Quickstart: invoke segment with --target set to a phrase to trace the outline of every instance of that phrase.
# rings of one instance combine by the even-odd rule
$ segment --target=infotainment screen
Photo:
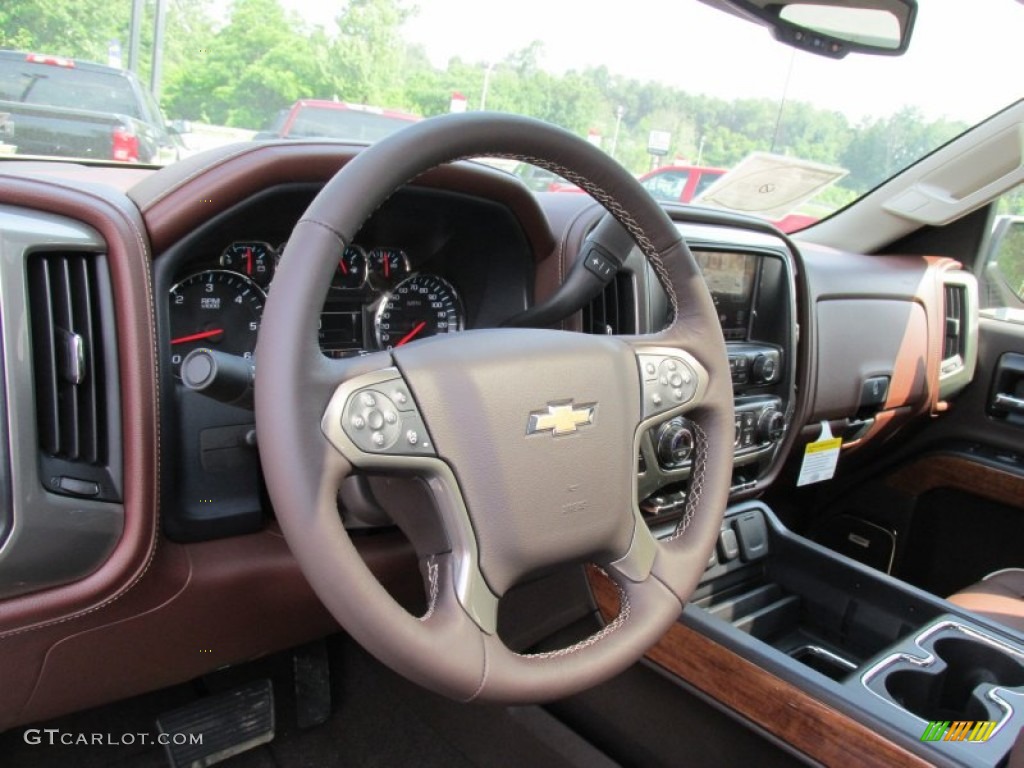
[[[758,263],[756,256],[746,253],[696,250],[694,254],[716,306],[724,335],[727,340],[744,339],[750,319],[751,304]]]

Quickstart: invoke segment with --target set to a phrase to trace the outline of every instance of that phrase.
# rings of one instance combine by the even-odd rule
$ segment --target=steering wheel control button
[[[395,406],[399,411],[410,411],[415,409],[415,405],[407,388],[402,382],[390,383],[387,390],[391,400]]]
[[[371,389],[363,389],[349,397],[342,420],[342,424],[348,437],[363,451],[377,453],[391,447],[399,440],[401,433],[396,407],[388,397],[382,393]]]
[[[696,395],[698,387],[698,377],[692,366],[684,359],[666,354],[652,354],[642,353],[638,357],[643,377],[644,411],[645,417],[652,416],[687,403]]]
[[[325,432],[329,438],[339,427],[355,447],[365,454],[403,456],[435,456],[434,448],[425,424],[417,412],[415,403],[408,388],[397,372],[386,371],[364,377],[365,384],[361,387],[358,380],[342,387],[347,394],[335,394],[345,399],[339,415],[330,420],[335,426],[331,428],[325,418]],[[337,448],[343,447],[332,438]]]

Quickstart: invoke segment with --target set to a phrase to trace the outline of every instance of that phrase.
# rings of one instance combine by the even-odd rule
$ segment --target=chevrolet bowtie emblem
[[[551,431],[556,436],[571,434],[576,432],[580,426],[592,424],[597,403],[588,403],[575,407],[571,401],[567,403],[549,404],[544,411],[535,411],[530,413],[527,429],[528,435],[546,431]]]

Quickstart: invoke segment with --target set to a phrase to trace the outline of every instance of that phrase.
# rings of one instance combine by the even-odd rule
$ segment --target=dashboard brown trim
[[[0,639],[93,611],[123,594],[146,572],[155,549],[158,513],[157,484],[159,465],[157,416],[159,399],[156,371],[156,350],[149,248],[143,224],[128,199],[104,187],[77,187],[55,180],[29,179],[3,175],[4,182],[0,187],[0,202],[70,217],[95,228],[107,244],[118,332],[118,357],[123,408],[122,433],[124,461],[124,534],[108,560],[93,574],[72,584],[0,603]]]
[[[645,656],[649,661],[685,681],[809,757],[827,765],[904,766],[926,766],[930,764],[891,742],[864,725],[831,708],[787,682],[782,680],[683,624],[677,622]],[[618,599],[615,586],[605,577],[590,569],[588,577],[597,606],[606,622],[618,615]]]
[[[160,253],[212,216],[222,212],[253,194],[275,185],[302,182],[325,182],[361,150],[360,146],[304,141],[234,145],[199,155],[163,169],[134,187],[129,194],[142,211],[154,250]],[[500,171],[480,164],[459,163],[436,168],[415,179],[413,185],[464,193],[499,202],[509,208],[521,223],[536,260],[541,261],[551,256],[557,244],[545,216],[532,194],[515,179]]]

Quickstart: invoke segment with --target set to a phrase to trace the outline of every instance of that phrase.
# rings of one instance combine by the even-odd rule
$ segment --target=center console
[[[935,764],[996,766],[1008,754],[1024,722],[1024,638],[909,585],[817,545],[786,530],[768,507],[758,501],[733,506],[725,517],[716,549],[681,621],[812,695]]]
[[[716,242],[714,228],[689,225],[684,232],[715,304],[726,343],[735,407],[734,469],[731,494],[735,500],[760,489],[770,474],[791,420],[795,373],[795,313],[792,256],[779,239],[745,232],[749,239],[741,244]],[[655,525],[678,515],[685,505],[695,446],[695,428],[686,418],[677,417],[652,427],[642,439],[638,461],[639,504],[648,522]],[[668,310],[660,295],[651,296],[652,317]]]

